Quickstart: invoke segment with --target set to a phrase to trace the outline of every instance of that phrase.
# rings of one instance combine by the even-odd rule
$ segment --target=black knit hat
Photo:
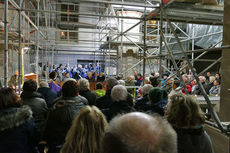
[[[161,88],[152,88],[149,92],[149,99],[153,104],[158,102],[162,100],[167,100],[168,98],[167,92],[163,89]]]

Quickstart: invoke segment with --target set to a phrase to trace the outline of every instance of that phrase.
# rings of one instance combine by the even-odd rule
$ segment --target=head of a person
[[[136,78],[132,75],[128,77],[128,81],[136,80],[134,79]]]
[[[53,80],[56,80],[57,74],[55,71],[53,71],[49,74],[49,78]]]
[[[96,91],[98,89],[102,89],[103,87],[102,83],[98,82],[97,84],[96,82]]]
[[[56,67],[56,65],[53,65],[53,69],[57,68]]]
[[[178,80],[174,80],[173,83],[172,87],[174,90],[180,86],[180,81]]]
[[[62,64],[59,64],[59,68],[62,68]]]
[[[113,78],[109,78],[107,81],[106,88],[107,91],[112,90],[112,88],[118,84],[118,83],[117,79]]]
[[[163,79],[167,79],[168,78],[168,74],[166,73],[163,74]]]
[[[217,78],[215,79],[220,79],[220,73],[216,73],[215,77]]]
[[[176,94],[170,97],[170,101],[167,108],[167,120],[175,127],[179,127],[177,128],[184,127],[191,128],[191,127],[203,124],[204,122],[204,116],[198,104],[194,98],[190,96],[188,96],[181,94]]]
[[[154,87],[150,84],[145,84],[142,88],[143,97],[144,96],[149,94],[149,91]]]
[[[1,88],[0,91],[0,110],[3,109],[5,109],[11,107],[16,107],[20,106],[21,102],[20,104],[20,99],[18,95],[16,94],[12,88]]]
[[[151,104],[154,104],[163,100],[167,100],[168,99],[168,95],[166,91],[164,89],[160,88],[152,88],[149,92],[149,99]]]
[[[207,76],[210,77],[211,75],[211,73],[209,72],[207,72]]]
[[[214,82],[214,86],[216,86],[220,85],[220,81],[219,80],[215,80]]]
[[[115,117],[109,124],[108,128],[106,130],[105,135],[102,142],[101,153],[177,153],[177,136],[175,132],[168,122],[159,117],[155,116],[151,116],[144,113],[138,112],[135,112]]]
[[[74,97],[78,96],[79,90],[79,88],[76,81],[74,80],[71,80],[67,81],[63,84],[62,89],[62,96],[65,97]]]
[[[209,82],[212,83],[217,79],[213,76],[210,76],[209,78]]]
[[[37,83],[31,79],[26,81],[25,81],[23,85],[23,91],[28,92],[33,92],[37,91]]]
[[[125,87],[122,85],[118,85],[114,86],[111,92],[111,98],[113,102],[126,101],[128,96],[128,92],[126,88],[127,87]]]
[[[107,125],[107,122],[104,115],[103,114],[98,108],[94,106],[90,107],[91,106],[87,106],[83,107],[75,118],[73,122],[71,127],[68,132],[65,139],[65,142],[61,150],[61,153],[71,153],[69,152],[76,153],[96,153],[100,152],[101,144]]]
[[[123,80],[118,80],[118,85],[122,85],[125,86],[125,81]]]
[[[199,76],[199,81],[200,79],[201,83],[205,83],[206,79],[204,76]]]
[[[155,78],[159,77],[159,73],[157,71],[155,74],[154,72],[154,77],[157,77]]]
[[[186,84],[189,80],[189,76],[187,74],[183,74],[182,77],[183,80]]]
[[[44,81],[40,82],[40,87],[49,87],[48,83]]]
[[[142,76],[139,72],[137,75],[137,79],[141,79],[142,77]]]
[[[159,84],[158,78],[153,76],[150,76],[149,81],[150,79],[150,83],[153,87],[157,87]]]
[[[83,78],[82,77],[79,81],[78,79],[78,83],[77,83],[80,91],[86,91],[90,89],[89,82],[87,79]]]

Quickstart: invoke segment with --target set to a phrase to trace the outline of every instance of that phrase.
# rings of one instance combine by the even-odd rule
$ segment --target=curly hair
[[[191,96],[187,96],[182,94],[176,94],[172,96],[171,95],[170,100],[171,100],[167,108],[167,120],[175,127],[179,127],[177,128],[184,127],[190,127],[203,124],[205,119],[204,115],[201,110],[198,104],[195,99]]]
[[[69,130],[66,136],[65,142],[61,150],[61,153],[99,153],[99,152],[101,145],[102,140],[107,126],[107,122],[104,115],[103,114],[98,108],[94,106],[90,107],[91,106],[87,106],[83,108],[82,108],[79,113],[75,118],[70,129]]]

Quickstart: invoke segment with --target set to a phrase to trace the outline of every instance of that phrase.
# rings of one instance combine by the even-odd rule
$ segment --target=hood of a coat
[[[11,129],[19,126],[23,124],[32,118],[32,112],[28,105],[27,107],[26,105],[19,108],[14,107],[6,109],[0,111],[0,131],[3,131]]]
[[[37,92],[31,92],[23,91],[21,95],[21,99],[22,98],[28,99],[27,98],[29,99],[30,98],[43,98],[41,94]]]

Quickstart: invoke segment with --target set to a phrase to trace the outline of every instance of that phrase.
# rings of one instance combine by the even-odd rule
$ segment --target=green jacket
[[[104,96],[106,93],[106,91],[101,89],[97,89],[97,90],[92,91],[97,94],[96,95],[97,98],[100,97]]]

